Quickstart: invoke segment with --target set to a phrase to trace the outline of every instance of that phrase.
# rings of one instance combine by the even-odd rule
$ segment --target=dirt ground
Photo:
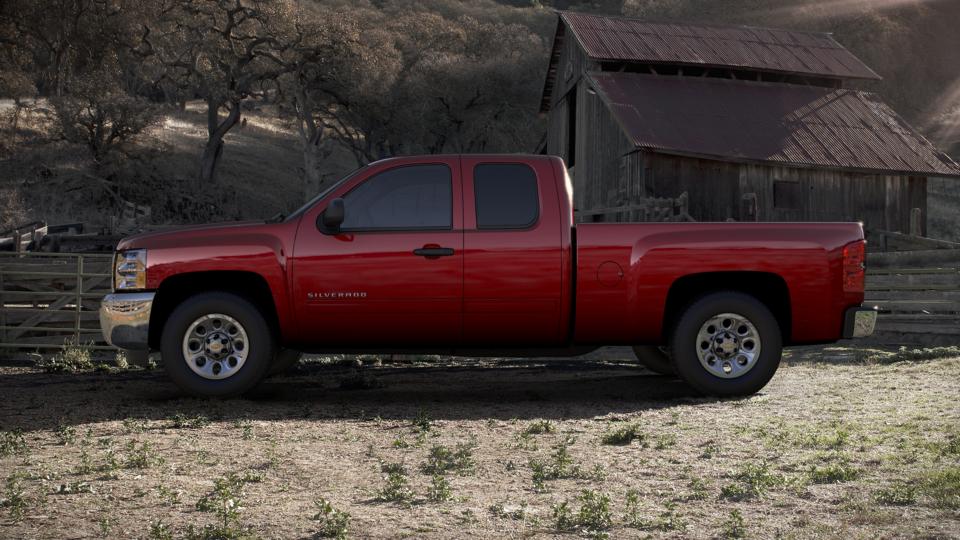
[[[611,537],[960,538],[960,358],[868,363],[859,352],[840,348],[806,348],[791,352],[771,384],[752,398],[721,401],[698,397],[679,381],[638,368],[627,349],[608,349],[577,359],[408,361],[357,368],[348,362],[308,361],[292,375],[271,379],[245,400],[209,401],[184,398],[160,371],[91,372],[51,375],[15,362],[0,368],[0,538],[133,537],[137,538],[230,537],[300,538],[321,535],[375,538]]]

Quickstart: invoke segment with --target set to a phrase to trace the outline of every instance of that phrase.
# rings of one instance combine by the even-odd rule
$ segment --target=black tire
[[[268,373],[275,354],[275,339],[267,322],[256,306],[241,296],[224,292],[209,292],[190,297],[174,309],[164,326],[161,338],[161,352],[164,365],[169,376],[180,388],[195,396],[224,398],[239,396],[255,387]],[[184,336],[191,324],[199,318],[212,313],[227,315],[241,324],[247,335],[248,347],[246,360],[234,374],[224,379],[214,380],[205,378],[194,372],[186,362],[183,350]]]
[[[280,375],[291,370],[301,359],[303,352],[291,349],[279,349],[276,355],[269,371],[269,376]]]
[[[705,394],[719,397],[751,395],[763,388],[772,378],[779,366],[782,353],[782,335],[778,322],[766,305],[754,297],[743,293],[728,291],[709,294],[698,299],[687,307],[678,320],[670,337],[671,350],[675,369],[682,379],[697,390]],[[751,368],[737,378],[725,378],[712,374],[701,361],[697,351],[700,330],[710,318],[726,313],[742,314],[755,327],[760,339],[760,352]]]
[[[669,353],[660,347],[652,346],[635,346],[632,348],[639,363],[648,369],[656,373],[664,375],[675,375],[676,373]]]

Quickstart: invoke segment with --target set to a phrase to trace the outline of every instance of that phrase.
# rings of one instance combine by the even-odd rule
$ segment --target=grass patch
[[[408,504],[414,499],[414,494],[412,490],[409,486],[409,481],[407,473],[402,464],[398,463],[385,463],[381,465],[381,471],[384,475],[384,484],[376,495],[376,500],[383,502],[390,502],[404,504]]]
[[[811,465],[808,471],[808,476],[810,481],[815,484],[828,484],[846,482],[857,479],[861,474],[860,470],[849,463],[849,459],[841,453],[828,458],[831,462],[824,465]]]
[[[954,466],[928,475],[923,480],[920,486],[920,491],[932,500],[934,506],[938,508],[951,510],[960,509],[960,467]]]
[[[555,445],[549,460],[530,459],[529,464],[532,471],[532,479],[535,491],[540,492],[546,491],[546,481],[567,478],[584,478],[585,476],[581,468],[575,461],[569,450],[575,439],[568,437]]]
[[[350,514],[336,509],[333,506],[328,500],[321,498],[315,501],[317,511],[313,518],[314,521],[318,522],[318,529],[314,537],[327,538],[335,538],[339,540],[346,539],[351,518]]]
[[[175,413],[169,420],[171,428],[178,429],[200,429],[209,425],[210,421],[206,416],[200,415],[188,416],[182,413]]]
[[[632,423],[614,429],[604,434],[601,438],[601,443],[605,445],[615,445],[622,446],[631,444],[635,440],[645,446],[646,436],[640,428],[639,424]]]
[[[874,493],[874,498],[878,504],[896,506],[908,506],[917,503],[917,487],[903,483],[899,483],[886,488],[878,490]]]
[[[739,510],[734,509],[730,513],[728,517],[723,523],[721,527],[720,537],[728,539],[744,539],[748,537],[748,533],[744,518],[743,517]]]
[[[579,531],[592,538],[606,538],[610,535],[606,532],[612,527],[613,521],[610,505],[610,499],[609,495],[591,490],[583,490],[576,500],[581,506],[575,512],[568,500],[552,506],[552,512],[555,528],[564,532]]]
[[[36,366],[44,371],[48,373],[72,373],[93,370],[95,366],[92,359],[90,346],[78,343],[72,339],[68,339],[64,344],[60,351],[52,355],[42,356],[36,361]]]
[[[12,431],[4,431],[0,432],[0,457],[5,457],[15,455],[21,455],[27,453],[28,447],[21,430],[17,429]]]
[[[434,474],[431,480],[431,484],[428,489],[427,497],[430,501],[437,502],[444,502],[452,500],[452,490],[449,482],[445,477],[440,474]]]
[[[554,423],[548,420],[539,420],[529,424],[521,433],[523,435],[536,435],[554,433],[556,430]]]
[[[721,498],[737,501],[762,498],[769,489],[785,484],[787,480],[782,476],[771,472],[768,464],[764,462],[759,464],[749,464],[734,475],[737,482],[721,487]]]
[[[471,442],[467,443],[458,443],[454,449],[443,445],[434,445],[430,450],[425,461],[421,466],[421,471],[426,474],[436,475],[454,471],[460,474],[465,474],[473,469],[475,464],[473,458],[473,453],[476,447],[476,443]]]

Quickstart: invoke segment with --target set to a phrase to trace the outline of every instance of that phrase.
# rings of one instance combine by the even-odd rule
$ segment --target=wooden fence
[[[4,253],[0,252],[0,350],[60,348],[68,341],[90,345],[99,349],[110,348],[103,341],[99,324],[98,311],[101,298],[110,291],[112,274],[112,254]]]
[[[111,290],[112,256],[106,254],[0,253],[0,349],[48,349],[62,347],[66,340],[87,344],[99,349],[110,349],[102,340],[97,312],[101,298]],[[880,313],[875,342],[925,345],[960,344],[960,250],[933,250],[911,252],[870,254],[868,258],[866,305],[879,307]]]
[[[875,341],[879,342],[924,345],[960,345],[960,250],[930,250],[908,252],[871,254],[868,258],[867,288],[865,306],[877,306],[880,310]]]

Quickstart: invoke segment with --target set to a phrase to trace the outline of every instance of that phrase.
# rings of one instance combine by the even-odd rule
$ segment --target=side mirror
[[[325,210],[320,216],[321,231],[338,233],[345,218],[345,210],[344,201],[341,197],[331,200]]]

